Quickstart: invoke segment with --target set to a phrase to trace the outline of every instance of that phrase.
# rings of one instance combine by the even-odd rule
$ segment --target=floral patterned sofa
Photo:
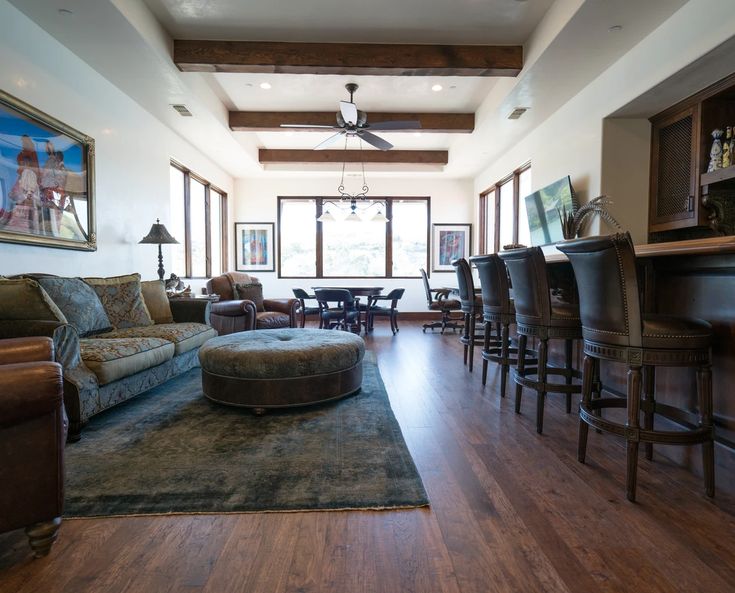
[[[64,402],[69,419],[69,440],[78,440],[84,425],[91,416],[124,401],[198,365],[198,348],[217,333],[209,324],[209,302],[190,300],[168,301],[162,281],[141,282],[138,274],[108,278],[64,278],[42,274],[28,274],[0,280],[0,339],[35,335],[50,336],[54,341],[57,360],[64,368]]]

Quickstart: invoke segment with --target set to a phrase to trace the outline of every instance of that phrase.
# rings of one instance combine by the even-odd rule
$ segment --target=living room
[[[144,282],[158,279],[157,244],[140,244],[158,218],[179,243],[160,245],[166,279],[173,272],[199,297],[210,278],[238,270],[259,278],[265,299],[293,298],[293,289],[327,285],[404,289],[395,335],[381,319],[363,339],[367,365],[375,368],[409,459],[428,498],[401,509],[274,513],[206,510],[169,516],[106,511],[101,518],[65,519],[47,557],[34,561],[22,530],[0,535],[0,591],[300,590],[535,591],[729,591],[735,575],[733,409],[726,395],[731,349],[717,347],[714,365],[716,497],[705,496],[697,446],[641,460],[638,503],[624,500],[625,448],[613,436],[590,431],[588,464],[576,462],[577,416],[566,414],[562,399],[548,398],[544,434],[537,435],[530,395],[520,416],[513,414],[512,395],[499,397],[500,373],[491,364],[487,385],[480,384],[481,345],[476,348],[474,372],[462,364],[461,332],[421,330],[439,314],[429,311],[419,267],[427,268],[432,289],[457,287],[456,270],[435,260],[441,224],[464,229],[466,256],[491,253],[523,238],[521,172],[534,192],[568,175],[580,203],[608,195],[607,211],[639,246],[650,242],[651,119],[733,74],[735,15],[731,0],[670,0],[603,2],[596,0],[497,0],[489,3],[381,4],[381,9],[316,0],[296,9],[286,3],[178,2],[171,0],[0,0],[0,91],[93,140],[93,237],[94,249],[70,249],[19,241],[0,241],[0,275],[51,274],[67,277],[99,278],[139,273]],[[522,63],[515,74],[460,76],[443,73],[396,76],[191,70],[175,56],[174,39],[306,43],[460,44],[522,47]],[[408,274],[394,273],[386,251],[378,252],[387,267],[371,277],[324,272],[325,259],[303,274],[283,274],[288,254],[282,204],[292,198],[331,200],[347,211],[337,189],[342,180],[350,196],[369,186],[366,203],[428,198],[421,264]],[[353,103],[370,113],[473,113],[472,130],[375,131],[397,148],[381,162],[345,161],[344,152],[358,152],[358,139],[338,140],[329,151],[310,151],[333,132],[232,128],[229,112],[291,112],[302,115],[339,111],[350,81],[358,84]],[[181,192],[174,191],[171,172],[182,168],[225,198],[216,240],[212,225],[204,232],[206,273],[197,273]],[[235,224],[266,224],[271,257],[259,268],[238,265],[243,248]],[[500,208],[500,188],[510,178],[515,191],[510,210]],[[616,230],[597,216],[583,234],[606,234]],[[723,311],[708,318],[721,337],[730,330]],[[446,164],[421,162],[412,152],[445,153]],[[290,162],[265,162],[261,150],[293,154]],[[664,231],[659,241],[695,240],[700,236]],[[171,106],[184,105],[193,117],[183,116]],[[175,389],[177,378],[154,389]],[[713,141],[708,131],[705,159]],[[279,413],[247,420],[280,418]]]

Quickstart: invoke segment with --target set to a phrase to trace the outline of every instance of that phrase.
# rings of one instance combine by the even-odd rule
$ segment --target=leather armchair
[[[54,342],[45,336],[0,340],[0,485],[0,533],[24,527],[36,558],[47,555],[58,534],[63,506],[63,455],[67,426],[63,405],[62,367],[54,361]]]
[[[264,311],[257,311],[256,304],[251,300],[239,299],[235,289],[235,284],[245,284],[258,282],[257,278],[241,272],[229,272],[211,279],[207,283],[207,293],[220,295],[220,301],[211,305],[210,322],[220,335],[224,335],[242,331],[283,327],[298,328],[297,321],[299,316],[300,304],[297,298],[269,299],[263,299]]]

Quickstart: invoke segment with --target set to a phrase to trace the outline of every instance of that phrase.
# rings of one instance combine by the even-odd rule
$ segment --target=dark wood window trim
[[[531,168],[531,162],[529,161],[492,185],[481,193],[479,197],[479,229],[480,233],[479,247],[480,253],[497,252],[501,250],[500,241],[500,188],[509,182],[513,182],[513,243],[517,243],[519,235],[519,190],[519,181],[520,175]],[[487,213],[489,208],[493,208],[494,214],[493,245],[488,245],[487,237],[488,233],[488,220]]]
[[[206,275],[200,278],[210,278],[213,274],[211,263],[212,257],[211,232],[211,213],[210,209],[211,199],[211,193],[215,192],[221,196],[220,210],[222,227],[220,231],[221,239],[220,245],[221,253],[222,271],[226,271],[228,267],[227,232],[227,193],[176,161],[170,160],[170,166],[182,172],[184,176],[184,197],[185,238],[184,236],[186,278],[193,278],[192,273],[193,264],[192,260],[191,223],[190,181],[193,179],[204,186],[205,206],[205,234],[206,250],[205,261]],[[218,275],[221,271],[214,271]]]
[[[388,279],[397,278],[420,278],[419,273],[415,276],[398,276],[392,274],[393,246],[393,231],[392,222],[394,201],[422,201],[426,203],[427,215],[426,243],[427,248],[425,269],[430,270],[431,215],[431,197],[378,196],[366,198],[370,201],[380,201],[385,203],[386,207],[385,214],[389,221],[386,225],[385,246],[385,266],[386,274],[382,276],[325,276],[323,269],[323,223],[317,221],[315,239],[316,255],[315,276],[288,276],[282,275],[281,256],[282,252],[281,229],[281,222],[282,202],[292,200],[315,200],[315,218],[323,213],[323,204],[327,201],[340,202],[340,197],[308,196],[279,196],[277,200],[278,254],[278,278],[342,278],[351,279],[384,278]]]

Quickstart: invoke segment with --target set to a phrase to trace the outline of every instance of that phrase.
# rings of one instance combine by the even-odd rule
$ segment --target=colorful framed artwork
[[[462,258],[469,259],[471,252],[471,224],[432,224],[432,272],[437,272],[454,271],[451,262],[457,259]]]
[[[274,229],[275,225],[271,222],[239,222],[235,224],[236,256],[236,271],[275,271]]]
[[[0,90],[0,241],[50,247],[92,251],[96,250],[94,183],[94,140],[78,131],[8,94]]]

